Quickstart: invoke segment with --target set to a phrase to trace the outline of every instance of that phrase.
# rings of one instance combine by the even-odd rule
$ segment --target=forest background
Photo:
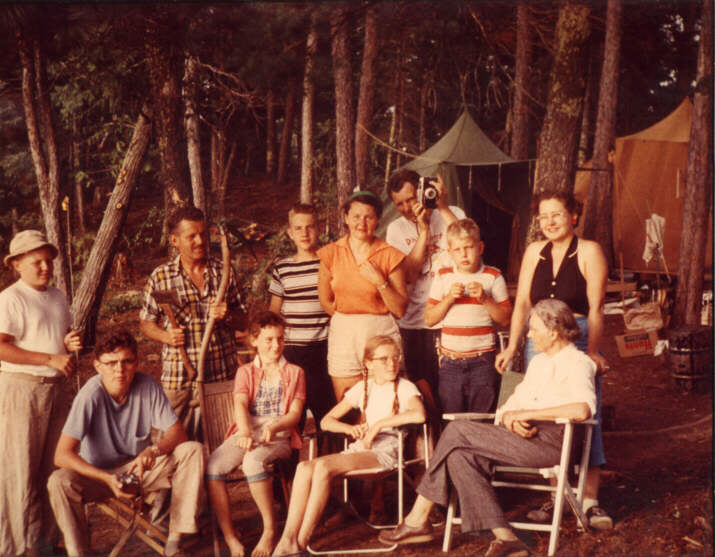
[[[21,228],[43,228],[60,250],[54,283],[70,295],[76,326],[83,327],[90,345],[109,276],[147,256],[166,253],[165,214],[178,204],[193,203],[229,229],[237,269],[259,303],[266,266],[288,248],[280,227],[283,217],[264,221],[235,217],[225,203],[241,184],[255,184],[251,202],[268,203],[277,192],[319,205],[324,224],[324,240],[340,235],[339,206],[356,184],[380,191],[389,173],[439,139],[465,106],[491,140],[517,160],[535,159],[534,190],[549,187],[572,188],[574,171],[589,158],[596,169],[607,169],[613,138],[638,131],[664,118],[688,95],[695,103],[684,197],[684,226],[673,324],[699,322],[707,221],[712,203],[712,1],[613,1],[603,2],[368,2],[293,3],[1,5],[0,102],[0,251],[6,252],[10,237]],[[611,172],[594,172],[584,236],[601,241],[610,259]],[[1,287],[13,280],[5,269]],[[134,227],[123,225],[134,216]]]

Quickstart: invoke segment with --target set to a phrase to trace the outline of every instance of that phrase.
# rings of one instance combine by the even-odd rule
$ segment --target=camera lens
[[[437,195],[437,189],[433,187],[428,187],[430,188],[425,188],[424,195],[425,199],[436,199]]]

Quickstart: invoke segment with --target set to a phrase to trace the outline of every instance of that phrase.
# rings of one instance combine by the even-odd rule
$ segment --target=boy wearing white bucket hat
[[[3,424],[4,447],[0,454],[0,555],[37,554],[50,540],[46,538],[54,533],[54,520],[47,498],[46,482],[53,468],[53,455],[68,409],[68,399],[65,395],[64,381],[75,371],[75,361],[70,353],[82,348],[79,333],[71,330],[71,318],[65,294],[49,284],[53,271],[53,263],[58,251],[39,230],[24,230],[13,237],[3,262],[19,274],[19,279],[0,293],[0,418]]]

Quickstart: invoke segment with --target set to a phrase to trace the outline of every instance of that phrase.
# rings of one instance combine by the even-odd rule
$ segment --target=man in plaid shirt
[[[209,317],[217,319],[206,356],[205,367],[205,382],[212,382],[232,379],[238,366],[235,330],[245,327],[245,312],[232,271],[225,300],[219,303],[215,300],[221,277],[221,262],[208,256],[208,251],[204,238],[204,215],[199,209],[189,206],[179,208],[169,216],[170,243],[180,252],[176,258],[156,268],[152,273],[145,288],[143,304],[140,313],[140,330],[146,336],[163,344],[161,384],[175,411],[191,438],[195,438],[199,428],[198,407],[192,403],[196,380],[191,381],[182,361],[179,348],[183,345],[192,364],[197,369],[202,336]],[[180,306],[173,307],[178,327],[173,327],[153,296],[154,292],[164,290],[175,292]]]

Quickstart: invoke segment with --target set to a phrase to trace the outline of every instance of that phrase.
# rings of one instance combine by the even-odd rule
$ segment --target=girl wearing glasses
[[[423,423],[426,415],[419,391],[415,385],[407,379],[399,377],[400,346],[391,336],[381,335],[368,339],[364,351],[362,381],[356,384],[345,393],[344,397],[321,421],[321,428],[326,431],[346,434],[355,440],[341,453],[327,455],[299,463],[294,479],[287,519],[281,539],[275,549],[274,555],[286,555],[304,551],[327,503],[330,492],[330,483],[333,478],[352,470],[394,466],[397,461],[397,437],[394,427],[410,423]],[[339,420],[354,408],[359,408],[361,412],[360,424],[352,425]]]
[[[603,309],[607,279],[607,263],[600,245],[596,242],[576,237],[574,229],[578,223],[581,207],[570,192],[544,190],[533,197],[531,205],[545,240],[534,241],[528,246],[522,259],[514,308],[511,320],[509,344],[496,358],[497,371],[503,372],[513,357],[526,327],[529,311],[541,299],[558,299],[566,303],[574,314],[583,336],[574,343],[596,363],[598,371],[596,386],[598,398],[598,412],[594,417],[599,423],[594,429],[589,472],[585,491],[584,508],[590,518],[591,528],[604,529],[612,528],[612,519],[597,505],[600,466],[605,464],[600,422],[601,392],[601,374],[609,368],[608,363],[599,350],[604,324]],[[540,521],[551,519],[546,512],[551,504],[547,502],[544,509],[530,513],[530,518]],[[524,370],[535,354],[532,341],[528,338],[525,350]]]

